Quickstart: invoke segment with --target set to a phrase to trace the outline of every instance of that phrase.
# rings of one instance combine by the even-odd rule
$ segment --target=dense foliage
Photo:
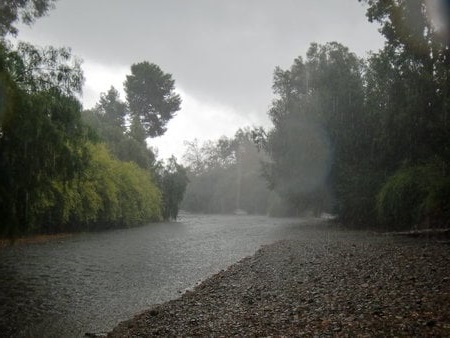
[[[140,133],[136,133],[134,129],[129,129],[126,124],[126,119],[128,115],[128,111],[126,103],[120,100],[118,91],[112,86],[107,93],[102,93],[99,102],[94,109],[83,111],[82,116],[84,123],[90,127],[96,134],[100,140],[106,143],[111,153],[119,160],[128,162],[129,161],[134,162],[142,168],[151,170],[155,165],[156,157],[152,149],[148,148],[144,138]]]
[[[117,159],[127,162],[133,162],[141,168],[150,172],[155,179],[156,184],[161,192],[162,211],[161,215],[164,220],[176,219],[178,214],[180,204],[183,199],[188,180],[185,168],[177,162],[175,157],[170,158],[166,164],[157,160],[154,152],[146,143],[147,135],[154,136],[149,130],[157,130],[161,134],[166,131],[164,125],[172,115],[167,115],[162,119],[160,113],[154,109],[158,107],[164,110],[169,106],[173,108],[179,109],[180,100],[178,95],[172,93],[174,82],[169,74],[165,74],[155,65],[146,62],[131,66],[134,75],[127,76],[125,87],[127,93],[127,102],[121,101],[118,91],[112,86],[107,93],[102,93],[99,101],[95,108],[83,112],[83,120],[107,146],[109,150]],[[160,77],[171,83],[166,93],[157,92],[154,96],[152,92],[152,86],[159,86],[154,83],[160,81]],[[146,111],[141,118],[131,107],[135,109],[137,102],[145,101],[144,107],[152,107],[150,111]],[[144,71],[146,78],[142,79],[142,74],[138,76],[136,72],[143,71],[141,65],[145,68],[158,69],[158,79],[152,79],[153,73],[148,74]],[[148,87],[148,82],[154,84]]]
[[[308,208],[318,215],[322,210],[331,207],[330,180],[347,175],[346,168],[359,158],[353,137],[360,129],[358,112],[363,102],[362,62],[345,47],[337,43],[330,43],[325,45],[312,44],[309,50],[305,61],[300,57],[296,59],[290,70],[284,71],[278,68],[275,70],[273,90],[278,96],[273,102],[269,115],[274,124],[274,128],[267,135],[266,149],[273,160],[265,164],[265,173],[271,185],[288,204],[288,209],[293,213],[298,214]],[[358,143],[359,148],[364,146],[363,134]],[[333,157],[342,158],[342,162],[333,162]]]
[[[130,111],[133,123],[137,123],[141,125],[146,135],[151,137],[160,136],[164,134],[166,130],[166,124],[180,108],[181,100],[180,96],[174,92],[174,81],[171,75],[163,72],[157,65],[145,61],[131,66],[131,74],[127,76],[125,83],[125,90]]]
[[[0,3],[0,39],[8,34],[16,35],[18,31],[15,25],[18,20],[26,24],[30,24],[37,18],[44,16],[54,5],[55,0],[2,0]]]
[[[166,220],[176,220],[179,210],[180,205],[183,200],[187,186],[189,181],[186,168],[179,164],[173,155],[168,161],[168,163],[164,166],[160,165],[157,173],[158,183],[162,193],[163,207],[163,218]]]
[[[105,147],[95,143],[99,138],[83,124],[81,117],[81,105],[74,95],[80,92],[83,78],[79,62],[72,57],[69,50],[49,48],[41,49],[22,43],[15,49],[5,44],[1,44],[0,65],[1,82],[0,131],[0,176],[1,234],[11,236],[33,232],[47,232],[74,231],[95,228],[107,228],[117,226],[129,226],[162,218],[161,194],[149,170],[141,169],[135,164],[114,159]]]
[[[277,96],[269,113],[274,125],[262,142],[273,160],[266,163],[266,175],[273,187],[291,207],[291,212],[300,209],[312,209],[316,211],[335,211],[342,221],[360,226],[373,225],[396,229],[417,226],[447,226],[450,190],[449,177],[450,151],[448,117],[450,98],[450,52],[447,32],[439,31],[434,24],[436,17],[432,17],[431,10],[426,1],[393,0],[385,1],[369,0],[367,14],[370,21],[381,23],[381,32],[386,38],[385,47],[365,60],[360,60],[345,47],[337,43],[322,45],[312,44],[305,60],[297,58],[289,70],[276,69],[274,79],[274,91]]]
[[[423,0],[359,0],[367,6],[368,21],[379,23],[386,42],[383,49],[362,60],[340,43],[312,44],[304,57],[297,57],[290,69],[275,69],[273,87],[275,97],[269,112],[273,129],[239,130],[233,138],[224,138],[199,146],[196,141],[190,142],[184,159],[188,165],[187,170],[172,158],[165,164],[157,159],[154,151],[147,146],[146,139],[164,134],[169,121],[180,108],[181,100],[174,87],[174,80],[158,66],[146,61],[134,64],[124,83],[126,101],[121,100],[117,89],[112,87],[101,96],[95,108],[83,111],[78,99],[83,83],[80,61],[66,48],[38,48],[26,43],[9,44],[6,36],[17,34],[16,22],[31,23],[53,7],[54,0],[5,0],[0,5],[0,200],[0,234],[11,236],[33,232],[53,232],[134,225],[162,219],[175,219],[184,196],[183,208],[193,212],[220,213],[240,212],[302,215],[308,213],[319,215],[324,211],[336,213],[341,221],[361,227],[368,225],[389,229],[447,226],[450,213],[450,60],[448,2],[430,2]],[[448,7],[432,8],[439,3]]]
[[[120,100],[118,91],[113,88],[101,96],[98,104],[93,110],[83,111],[77,96],[82,93],[83,77],[80,61],[72,56],[70,49],[49,47],[43,48],[20,42],[13,46],[6,38],[7,34],[16,35],[15,22],[20,21],[28,23],[45,14],[53,5],[53,0],[8,1],[0,5],[0,228],[0,235],[12,237],[33,233],[49,233],[131,226],[164,219],[175,218],[187,183],[186,172],[173,158],[166,167],[157,161],[153,151],[147,147],[145,140],[150,130],[158,130],[158,136],[165,131],[165,125],[179,107],[181,101],[178,95],[173,94],[174,82],[169,74],[164,74],[157,66],[146,62],[132,66],[133,73],[128,79],[127,95],[135,101],[125,103]],[[146,106],[137,108],[136,101],[144,101]],[[146,72],[150,68],[153,72]]]

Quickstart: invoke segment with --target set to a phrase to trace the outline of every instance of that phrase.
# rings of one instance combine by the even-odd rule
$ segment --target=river
[[[279,219],[260,216],[215,216],[183,214],[177,222],[149,224],[141,227],[94,233],[79,234],[41,244],[18,245],[0,249],[0,336],[29,337],[43,336],[50,337],[82,337],[87,332],[108,332],[120,321],[127,319],[151,306],[180,296],[185,290],[194,286],[200,281],[253,253],[261,246],[282,239],[301,235],[310,225],[313,220],[297,219]]]

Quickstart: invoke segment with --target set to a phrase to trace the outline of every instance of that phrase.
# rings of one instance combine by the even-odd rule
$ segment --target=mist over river
[[[279,219],[260,216],[227,216],[182,214],[177,222],[151,224],[141,227],[94,233],[79,234],[41,244],[18,245],[0,249],[0,336],[20,336],[81,337],[87,332],[108,332],[120,321],[125,320],[155,304],[176,298],[200,281],[253,253],[262,245],[282,239],[296,237],[306,237],[310,230],[324,227],[321,221],[310,219]]]

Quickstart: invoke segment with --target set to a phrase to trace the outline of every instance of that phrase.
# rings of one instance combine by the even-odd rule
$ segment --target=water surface
[[[253,254],[260,246],[280,239],[304,236],[308,228],[321,225],[315,220],[277,219],[260,216],[203,216],[183,214],[178,222],[152,224],[136,228],[75,235],[71,237],[42,244],[20,245],[0,250],[0,336],[15,336],[82,337],[85,332],[108,332],[120,321],[127,319],[151,306],[180,296],[181,292],[246,256]]]

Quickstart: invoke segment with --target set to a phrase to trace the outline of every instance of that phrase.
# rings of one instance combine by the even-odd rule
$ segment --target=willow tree
[[[39,211],[48,204],[48,196],[55,180],[69,181],[86,167],[88,159],[85,143],[85,130],[81,122],[81,105],[74,95],[80,92],[83,77],[79,63],[75,62],[67,50],[50,48],[42,49],[21,43],[16,50],[2,48],[0,55],[0,72],[2,79],[0,127],[0,185],[3,226],[3,231],[11,234],[33,230],[37,230],[44,220],[39,219]]]

